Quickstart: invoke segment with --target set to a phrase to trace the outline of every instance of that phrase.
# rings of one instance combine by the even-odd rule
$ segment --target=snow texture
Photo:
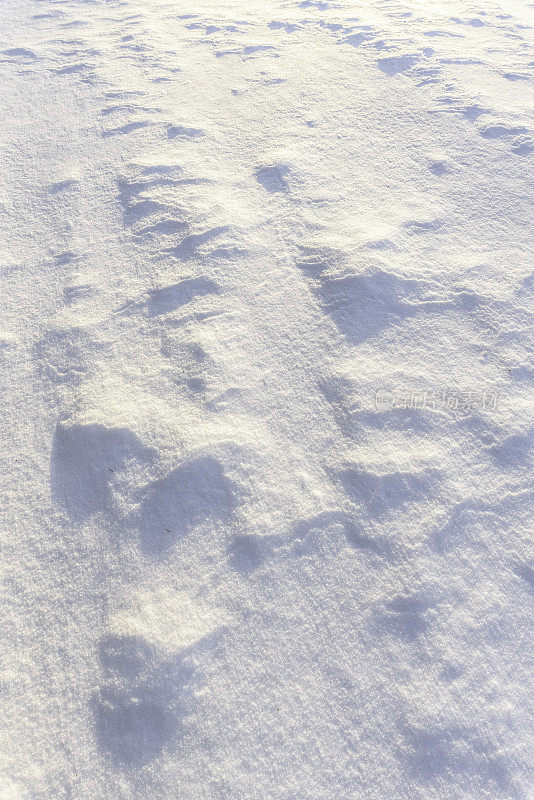
[[[534,3],[526,0],[105,0],[3,0],[0,6],[1,133],[0,226],[1,491],[0,800],[530,800],[534,799],[532,658],[534,414],[532,206],[534,137]]]

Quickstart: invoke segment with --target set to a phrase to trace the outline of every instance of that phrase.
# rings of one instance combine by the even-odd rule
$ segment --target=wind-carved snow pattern
[[[5,90],[0,223],[3,286],[0,348],[3,405],[4,597],[1,685],[6,720],[0,748],[0,795],[27,800],[190,798],[449,800],[526,800],[531,782],[528,654],[534,574],[532,548],[532,288],[529,188],[534,132],[528,101],[534,56],[527,2],[291,0],[287,2],[184,5],[180,0],[4,0],[0,55]]]

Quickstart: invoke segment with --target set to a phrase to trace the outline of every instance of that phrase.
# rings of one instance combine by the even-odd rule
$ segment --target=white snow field
[[[534,800],[533,627],[533,314],[534,2],[520,0],[1,0],[0,313],[1,405],[0,800]]]

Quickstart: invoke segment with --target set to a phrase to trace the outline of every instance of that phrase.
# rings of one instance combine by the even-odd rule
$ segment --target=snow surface
[[[2,533],[0,799],[9,800],[525,800],[533,798],[532,607],[534,580],[531,467],[533,442],[532,251],[534,4],[525,0],[198,0],[1,0],[0,15],[1,110],[0,257],[3,290],[0,299]]]

